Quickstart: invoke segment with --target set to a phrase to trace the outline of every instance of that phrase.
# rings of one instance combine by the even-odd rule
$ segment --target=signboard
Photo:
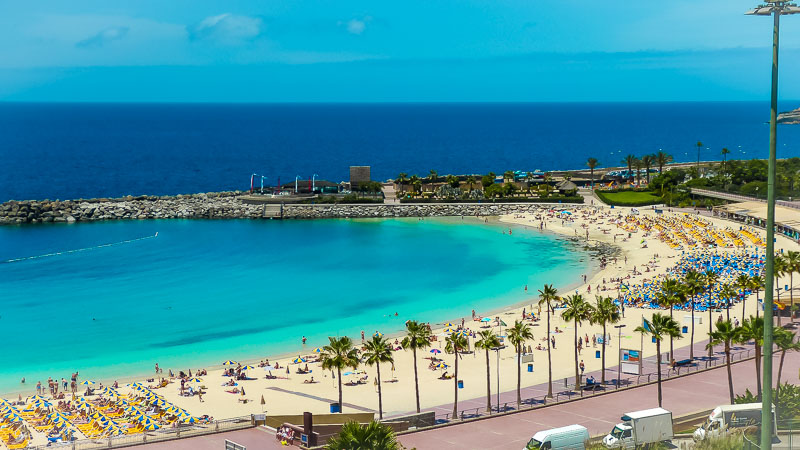
[[[521,363],[533,363],[534,361],[534,355],[532,354],[525,354],[521,356]]]
[[[622,361],[630,363],[639,363],[641,360],[641,355],[639,350],[622,349]]]
[[[232,441],[230,441],[226,439],[225,442],[225,450],[247,450],[245,446],[236,443]]]
[[[621,349],[621,372],[628,374],[632,374],[637,375],[641,374],[641,353],[639,350],[625,349]]]
[[[305,445],[306,446],[308,446],[308,435],[306,434],[301,434],[301,443]]]

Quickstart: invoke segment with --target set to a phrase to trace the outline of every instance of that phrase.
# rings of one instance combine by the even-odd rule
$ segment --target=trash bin
[[[682,333],[688,333],[688,326],[683,326],[682,329]]]
[[[652,338],[652,343],[656,343],[656,337],[652,337],[651,340]]]
[[[337,402],[335,403],[330,403],[330,413],[340,413],[341,411],[341,405]]]
[[[602,358],[601,357],[601,351],[599,350],[598,349],[595,353],[595,355],[596,359]]]
[[[462,389],[464,387],[464,383],[463,380],[458,380],[457,385],[459,389]]]
[[[530,362],[527,366],[527,371],[529,372],[533,372],[533,364],[531,363]]]

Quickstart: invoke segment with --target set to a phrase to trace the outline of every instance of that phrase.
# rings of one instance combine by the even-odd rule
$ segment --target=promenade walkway
[[[653,384],[580,400],[552,407],[542,408],[514,414],[503,415],[400,436],[400,442],[406,447],[446,449],[521,449],[536,431],[571,424],[580,424],[588,428],[592,436],[607,433],[625,412],[657,407],[657,386]],[[677,416],[710,409],[729,402],[725,365],[710,370],[663,382],[663,406]],[[735,393],[743,393],[746,388],[755,391],[755,368],[752,359],[733,364],[732,369]],[[784,381],[796,382],[800,368],[800,355],[787,355],[784,368]],[[780,355],[775,355],[775,372]]]

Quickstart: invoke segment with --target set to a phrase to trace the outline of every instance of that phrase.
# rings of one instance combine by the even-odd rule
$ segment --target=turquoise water
[[[591,266],[588,255],[566,240],[516,226],[513,235],[503,234],[501,225],[445,220],[398,219],[394,220],[236,221],[135,221],[0,228],[0,261],[86,248],[91,249],[54,256],[0,264],[0,331],[3,335],[0,357],[0,393],[21,390],[20,378],[27,377],[29,391],[39,379],[68,377],[71,372],[79,369],[82,379],[122,379],[151,372],[156,361],[164,368],[183,369],[216,365],[227,359],[243,359],[301,352],[301,335],[308,337],[308,349],[325,343],[327,335],[358,335],[361,330],[389,333],[400,330],[406,320],[440,321],[469,316],[471,309],[484,312],[529,299],[544,282],[562,286],[576,282]],[[105,247],[96,246],[150,236],[156,237]],[[526,283],[531,293],[522,293]]]

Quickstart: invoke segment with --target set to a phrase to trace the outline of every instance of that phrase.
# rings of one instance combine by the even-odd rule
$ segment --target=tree
[[[430,340],[431,333],[427,325],[411,320],[406,323],[407,336],[403,338],[401,344],[403,348],[412,350],[414,370],[414,378],[416,402],[417,413],[420,413],[420,408],[418,376],[417,351],[418,349],[422,350],[427,348],[431,345]]]
[[[763,276],[759,275],[753,275],[750,280],[749,289],[755,291],[757,303],[756,308],[756,318],[760,317],[759,316],[759,305],[760,301],[759,296],[759,291],[765,287],[765,281]],[[743,318],[745,316],[743,313]]]
[[[355,421],[349,421],[342,426],[338,435],[331,438],[328,442],[326,448],[329,450],[353,450],[357,449],[384,450],[398,450],[402,448],[396,439],[396,435],[390,426],[374,421],[364,426]]]
[[[650,180],[650,173],[649,171],[651,167],[655,161],[655,156],[650,154],[646,155],[645,155],[641,158],[641,162],[644,166],[646,171],[646,181],[649,186]]]
[[[635,155],[629,154],[622,161],[622,163],[627,165],[628,169],[629,179],[631,182],[633,179],[633,167],[637,159]]]
[[[458,188],[460,185],[460,181],[458,177],[453,175],[447,175],[446,179],[449,186],[453,188]]]
[[[670,155],[660,150],[656,155],[656,163],[659,167],[659,174],[662,174],[664,165],[668,164],[673,161],[673,157]]]
[[[592,325],[597,324],[601,325],[603,330],[603,338],[601,346],[602,353],[601,364],[602,371],[601,374],[601,383],[605,385],[605,377],[606,345],[607,337],[606,328],[607,324],[615,324],[621,320],[621,316],[619,310],[611,297],[596,296],[596,304],[592,309],[592,313],[589,321]]]
[[[432,169],[429,172],[428,180],[431,185],[431,189],[433,187],[433,183],[437,181],[438,177],[438,173],[436,170]]]
[[[403,190],[404,192],[404,184],[408,182],[409,181],[408,174],[403,172],[401,173],[400,173],[395,181],[400,187],[402,192]]]
[[[738,293],[734,287],[726,283],[721,288],[718,294],[719,298],[723,299],[725,300],[726,314],[726,320],[730,321],[730,311],[732,304],[732,300],[738,296]]]
[[[454,353],[454,397],[453,412],[452,416],[454,420],[457,418],[458,392],[458,362],[460,357],[459,352],[464,350],[469,346],[466,337],[459,332],[454,332],[446,338],[446,351]]]
[[[683,304],[686,300],[686,296],[682,287],[679,281],[675,279],[668,279],[661,283],[660,290],[657,294],[657,301],[660,306],[670,308],[670,317],[674,319],[674,306]],[[674,338],[670,337],[670,359],[674,359]]]
[[[468,183],[470,191],[474,190],[473,189],[473,187],[476,182],[476,177],[472,175],[471,175],[466,178],[466,182]]]
[[[552,284],[548,285],[546,283],[542,289],[538,290],[539,294],[539,298],[538,305],[541,307],[544,303],[547,315],[547,335],[548,369],[548,397],[553,397],[552,390],[552,371],[551,348],[551,331],[550,316],[552,309],[551,302],[560,300],[557,289],[553,288]]]
[[[662,407],[661,366],[661,354],[660,350],[661,341],[666,337],[671,337],[677,339],[682,337],[678,324],[674,319],[659,313],[654,313],[650,322],[643,317],[643,325],[636,328],[635,331],[647,335],[652,336],[656,342],[657,364],[658,407]]]
[[[726,164],[727,156],[730,152],[730,150],[726,148],[722,148],[721,153],[723,158],[722,169],[723,167],[722,172],[724,173],[726,169]]]
[[[764,323],[763,318],[755,318],[752,316],[743,320],[740,328],[741,338],[742,342],[754,341],[755,349],[756,380],[757,384],[757,395],[760,400],[762,391],[761,380],[761,349],[763,344],[764,334]]]
[[[695,309],[695,297],[704,291],[704,283],[703,276],[698,272],[694,270],[690,270],[685,273],[683,283],[684,281],[684,292],[691,297],[691,318],[692,324],[691,324],[690,347],[690,359],[694,359],[694,346],[693,348],[694,341],[695,321],[694,317]]]
[[[591,316],[591,307],[583,298],[580,294],[575,294],[567,297],[564,303],[565,309],[562,313],[562,318],[566,321],[573,321],[574,325],[574,334],[575,378],[575,387],[576,391],[580,391],[581,383],[579,368],[578,339],[578,328],[582,321],[589,319]]]
[[[496,176],[494,172],[489,172],[488,174],[483,176],[481,180],[481,183],[484,189],[488,188],[490,186],[494,183]]]
[[[735,287],[740,290],[740,294],[742,301],[742,318],[746,317],[746,298],[745,291],[751,289],[751,279],[749,275],[745,274],[740,274],[735,281]]]
[[[700,141],[699,140],[696,144],[697,150],[697,167],[696,165],[697,173],[697,177],[701,176],[700,175],[700,152],[704,144]]]
[[[785,255],[785,268],[790,277],[790,284],[789,282],[790,290],[789,289],[790,297],[790,310],[793,310],[794,306],[793,295],[793,273],[797,272],[800,273],[800,252],[796,251],[788,250]]]
[[[773,340],[781,354],[777,376],[776,389],[780,388],[780,383],[784,361],[787,351],[800,351],[800,343],[794,341],[795,336],[794,333],[784,328],[774,328]]]
[[[730,403],[734,404],[734,396],[733,381],[731,371],[731,357],[730,353],[732,344],[740,341],[741,329],[733,326],[729,319],[726,321],[716,323],[716,330],[709,335],[709,340],[708,347],[723,344],[725,353],[727,373],[729,388]]]
[[[719,278],[719,274],[711,269],[707,269],[702,276],[705,282],[705,289],[709,291],[713,289]],[[710,304],[710,299],[707,310],[708,308],[709,321],[708,319],[709,336],[713,330],[713,320],[712,315],[713,309]],[[709,358],[713,356],[713,346],[706,346],[709,351]]]
[[[775,256],[773,264],[773,272],[775,280],[774,285],[777,292],[777,297],[780,298],[780,289],[779,278],[787,273],[788,269],[787,258],[783,255],[779,254]],[[777,318],[777,323],[778,327],[781,327],[781,316],[780,311],[776,314]],[[774,300],[772,305],[765,305],[765,307],[774,308]]]
[[[512,182],[514,181],[514,177],[515,175],[513,171],[509,170],[507,171],[505,171],[503,175],[503,179],[504,183],[507,182]]]
[[[593,175],[595,167],[598,165],[598,161],[596,158],[590,157],[587,161],[587,165],[590,169],[590,174],[591,184],[592,190],[594,186],[594,180]]]
[[[421,181],[418,175],[412,175],[409,179],[409,181],[413,188],[413,192],[416,193],[418,188],[421,186]]]
[[[491,330],[484,330],[478,333],[478,339],[475,343],[475,348],[485,349],[486,363],[487,391],[487,412],[491,412],[491,390],[490,375],[489,352],[491,350],[500,347],[501,343],[497,335]]]
[[[352,340],[346,336],[339,338],[329,337],[329,345],[324,346],[320,355],[323,370],[337,370],[340,412],[342,412],[342,383],[341,370],[347,368],[357,368],[360,362],[357,351],[353,346]]]
[[[521,403],[521,355],[523,351],[523,347],[525,342],[533,338],[533,334],[528,325],[516,320],[514,326],[508,330],[508,336],[509,340],[514,347],[517,354],[517,402],[518,408]]]
[[[380,363],[394,363],[392,349],[389,343],[383,338],[377,335],[365,343],[365,350],[362,356],[365,363],[370,366],[375,365],[377,372],[378,399],[379,401],[379,419],[382,420],[382,397],[381,382]]]

